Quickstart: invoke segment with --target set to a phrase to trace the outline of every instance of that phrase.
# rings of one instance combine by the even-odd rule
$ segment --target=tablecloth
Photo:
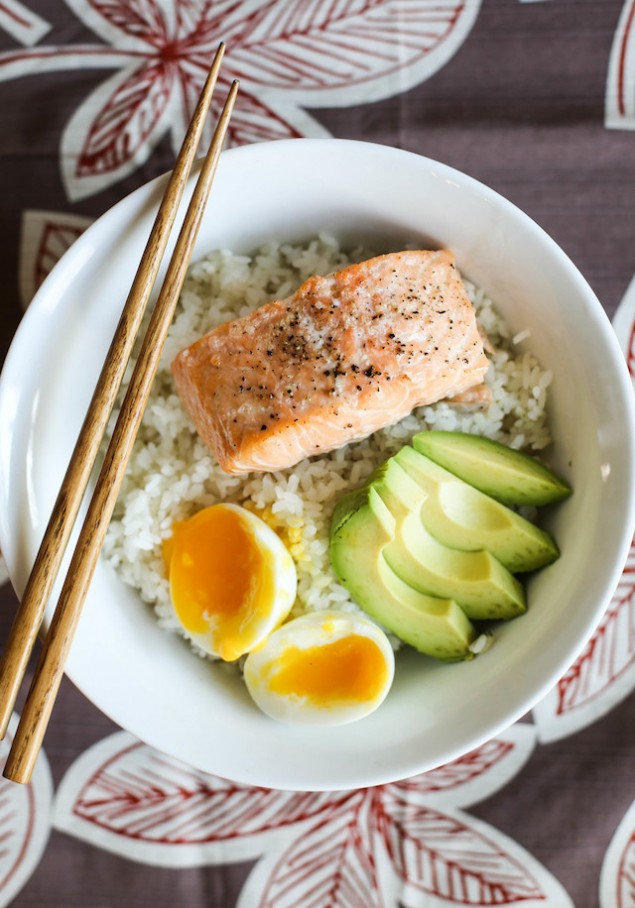
[[[494,188],[523,209],[555,239],[587,278],[613,321],[633,373],[635,362],[635,133],[635,0],[65,0],[0,0],[0,355],[5,355],[24,309],[54,264],[89,223],[130,191],[171,167],[205,67],[221,38],[228,43],[224,77],[240,76],[242,88],[229,136],[232,145],[300,136],[350,137],[402,147],[456,167]],[[635,556],[632,552],[621,581],[596,633],[558,684],[528,716],[474,752],[446,766],[400,783],[355,791],[314,794],[262,790],[197,773],[152,750],[106,719],[65,679],[32,785],[0,784],[0,904],[41,908],[170,907],[377,908],[502,905],[621,908],[635,907]],[[0,631],[5,638],[17,604],[5,571],[0,576]]]

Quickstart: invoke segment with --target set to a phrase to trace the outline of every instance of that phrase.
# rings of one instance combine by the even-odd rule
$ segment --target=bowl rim
[[[615,557],[607,583],[605,601],[599,603],[584,639],[577,638],[574,655],[568,654],[567,661],[569,666],[587,644],[609,603],[612,592],[617,586],[631,543],[635,521],[635,474],[632,466],[635,456],[635,400],[632,383],[619,343],[604,309],[589,284],[559,245],[527,214],[495,190],[455,168],[414,152],[359,140],[327,139],[288,139],[233,148],[223,153],[238,163],[243,160],[299,148],[322,155],[346,147],[352,151],[361,147],[365,152],[399,162],[406,157],[416,160],[418,166],[436,171],[441,177],[458,183],[462,187],[494,202],[520,221],[548,246],[552,255],[566,272],[597,317],[597,327],[611,355],[611,363],[617,383],[614,389],[624,403],[622,433],[630,451],[630,468],[628,488],[624,490],[622,520],[622,544]],[[14,336],[0,376],[0,411],[5,400],[9,375],[18,368],[16,362],[31,331],[31,326],[38,321],[52,291],[70,275],[95,236],[122,210],[138,207],[149,199],[168,177],[167,173],[154,178],[131,192],[116,203],[87,228],[53,268],[35,295]],[[474,741],[469,749],[485,742],[519,719],[549,691],[566,670],[559,667],[547,676],[539,689],[532,692],[531,703],[525,698],[515,713],[505,715],[495,727],[487,727],[480,741]],[[0,492],[0,547],[6,552],[9,574],[14,587],[17,569],[14,550],[10,540],[10,523],[4,494]],[[368,773],[356,785],[381,784],[422,771],[416,764],[407,768],[401,767],[397,775]],[[117,710],[107,709],[85,690],[87,685],[68,672],[70,679],[99,709],[119,724],[126,727],[117,716]],[[448,762],[467,752],[463,747],[447,757]],[[146,734],[143,738],[160,750],[165,746],[149,740]],[[0,463],[0,477],[5,470]],[[313,789],[333,788],[325,785]],[[17,585],[18,595],[23,590]]]

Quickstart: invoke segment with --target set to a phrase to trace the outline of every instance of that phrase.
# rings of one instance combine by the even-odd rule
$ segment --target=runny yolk
[[[201,511],[188,520],[174,525],[172,538],[164,548],[164,556],[168,562],[171,595],[178,618],[189,633],[208,636],[215,651],[223,660],[237,659],[251,645],[255,622],[267,615],[271,606],[273,582],[271,560],[258,544],[250,527],[236,511],[222,506],[212,506]]]
[[[271,666],[273,670],[267,684],[271,691],[283,695],[295,695],[306,698],[316,705],[328,706],[348,702],[368,702],[379,696],[386,683],[388,670],[384,656],[375,642],[365,636],[353,634],[325,644],[305,648],[287,647]]]

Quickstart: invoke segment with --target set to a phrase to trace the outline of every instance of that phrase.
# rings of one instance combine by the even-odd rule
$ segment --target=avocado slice
[[[431,430],[414,435],[412,443],[416,450],[482,492],[505,504],[538,506],[563,500],[572,493],[571,487],[540,462],[525,454],[490,439],[466,433]]]
[[[368,486],[344,497],[337,505],[332,519],[330,549],[331,561],[337,578],[369,616],[407,643],[423,653],[443,661],[452,662],[474,658],[469,648],[478,633],[457,603],[447,598],[436,598],[418,592],[398,577],[387,563],[383,553],[385,547],[395,536],[395,520],[373,488]]]
[[[559,557],[558,547],[550,535],[506,506],[468,484],[409,446],[405,446],[394,457],[395,462],[420,486],[427,496],[421,507],[420,517],[429,533],[446,546],[465,551],[486,550],[512,573],[533,571],[553,562]]]
[[[455,600],[471,620],[508,619],[525,612],[526,605],[523,587],[502,564],[487,551],[462,551],[450,548],[437,540],[426,528],[421,516],[429,496],[391,457],[372,475],[369,486],[381,499],[395,520],[393,537],[382,549],[387,563],[402,580],[422,593]]]

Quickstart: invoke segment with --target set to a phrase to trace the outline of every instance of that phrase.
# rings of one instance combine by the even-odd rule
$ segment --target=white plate
[[[246,147],[224,153],[195,256],[221,246],[244,252],[271,238],[300,240],[322,230],[377,246],[383,242],[446,245],[455,250],[461,270],[494,297],[513,330],[531,328],[531,348],[555,375],[550,399],[556,465],[575,486],[572,498],[553,512],[550,525],[562,549],[562,558],[531,582],[529,614],[503,627],[492,650],[471,663],[443,667],[412,652],[400,652],[394,687],[379,711],[358,723],[329,730],[276,724],[256,709],[236,675],[194,657],[180,639],[160,631],[152,612],[101,563],[94,578],[68,664],[68,676],[100,710],[147,743],[201,769],[247,783],[291,789],[330,789],[374,785],[432,768],[474,748],[528,711],[567,669],[593,631],[617,583],[632,536],[634,519],[632,387],[610,325],[593,292],[561,250],[527,217],[489,189],[447,167],[409,153],[368,144],[334,140],[295,140]],[[71,248],[40,289],[15,337],[0,382],[0,543],[16,590],[23,588],[103,359],[140,257],[165,182],[163,178],[139,189],[96,222]]]

